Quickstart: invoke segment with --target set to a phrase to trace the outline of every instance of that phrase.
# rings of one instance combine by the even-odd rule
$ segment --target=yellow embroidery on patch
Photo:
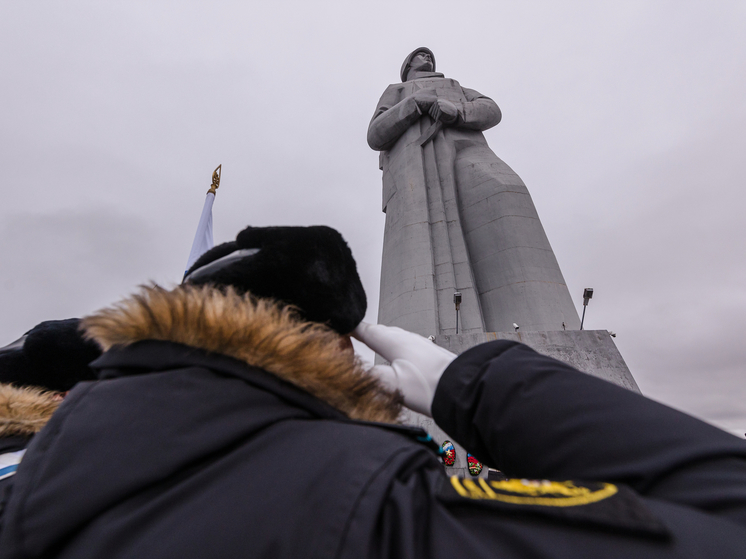
[[[461,479],[453,475],[450,479],[453,487],[462,497],[478,500],[493,500],[513,504],[564,507],[585,505],[603,500],[617,493],[618,489],[614,484],[602,483],[600,488],[594,489],[575,485],[571,480],[562,482],[543,480],[510,479],[503,481],[496,481],[488,482],[480,478],[478,486],[472,479]]]

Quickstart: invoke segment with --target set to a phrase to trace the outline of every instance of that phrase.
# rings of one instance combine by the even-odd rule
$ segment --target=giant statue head
[[[428,47],[419,47],[410,53],[406,58],[403,63],[400,74],[402,82],[407,81],[407,77],[410,69],[413,69],[428,72],[434,72],[436,67],[434,54]]]

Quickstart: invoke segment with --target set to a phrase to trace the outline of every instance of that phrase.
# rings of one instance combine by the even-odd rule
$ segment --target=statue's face
[[[429,53],[424,51],[420,51],[413,57],[410,63],[410,69],[418,71],[433,71],[433,65],[432,58]]]

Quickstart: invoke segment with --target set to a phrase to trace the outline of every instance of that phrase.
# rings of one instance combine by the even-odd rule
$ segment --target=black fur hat
[[[97,378],[93,370],[88,367],[89,363],[102,354],[97,344],[91,341],[84,340],[78,329],[79,319],[67,319],[42,322],[30,330],[16,342],[0,349],[0,383],[9,383],[19,386],[34,386],[62,392],[69,390],[78,382]]]
[[[335,230],[325,226],[289,227],[248,227],[238,234],[236,240],[221,244],[203,254],[186,273],[184,282],[192,284],[211,284],[219,286],[233,286],[239,293],[249,292],[258,297],[275,299],[297,306],[305,320],[327,324],[341,334],[350,333],[363,319],[367,305],[365,293],[357,272],[355,261],[349,248],[341,235]]]

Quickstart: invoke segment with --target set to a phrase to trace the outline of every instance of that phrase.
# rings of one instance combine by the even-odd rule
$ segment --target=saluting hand
[[[400,328],[362,322],[351,334],[392,364],[375,366],[369,371],[393,390],[399,390],[403,396],[405,406],[424,415],[432,416],[431,407],[437,385],[446,368],[457,357],[453,353],[436,345],[429,340],[417,334],[406,331]]]

